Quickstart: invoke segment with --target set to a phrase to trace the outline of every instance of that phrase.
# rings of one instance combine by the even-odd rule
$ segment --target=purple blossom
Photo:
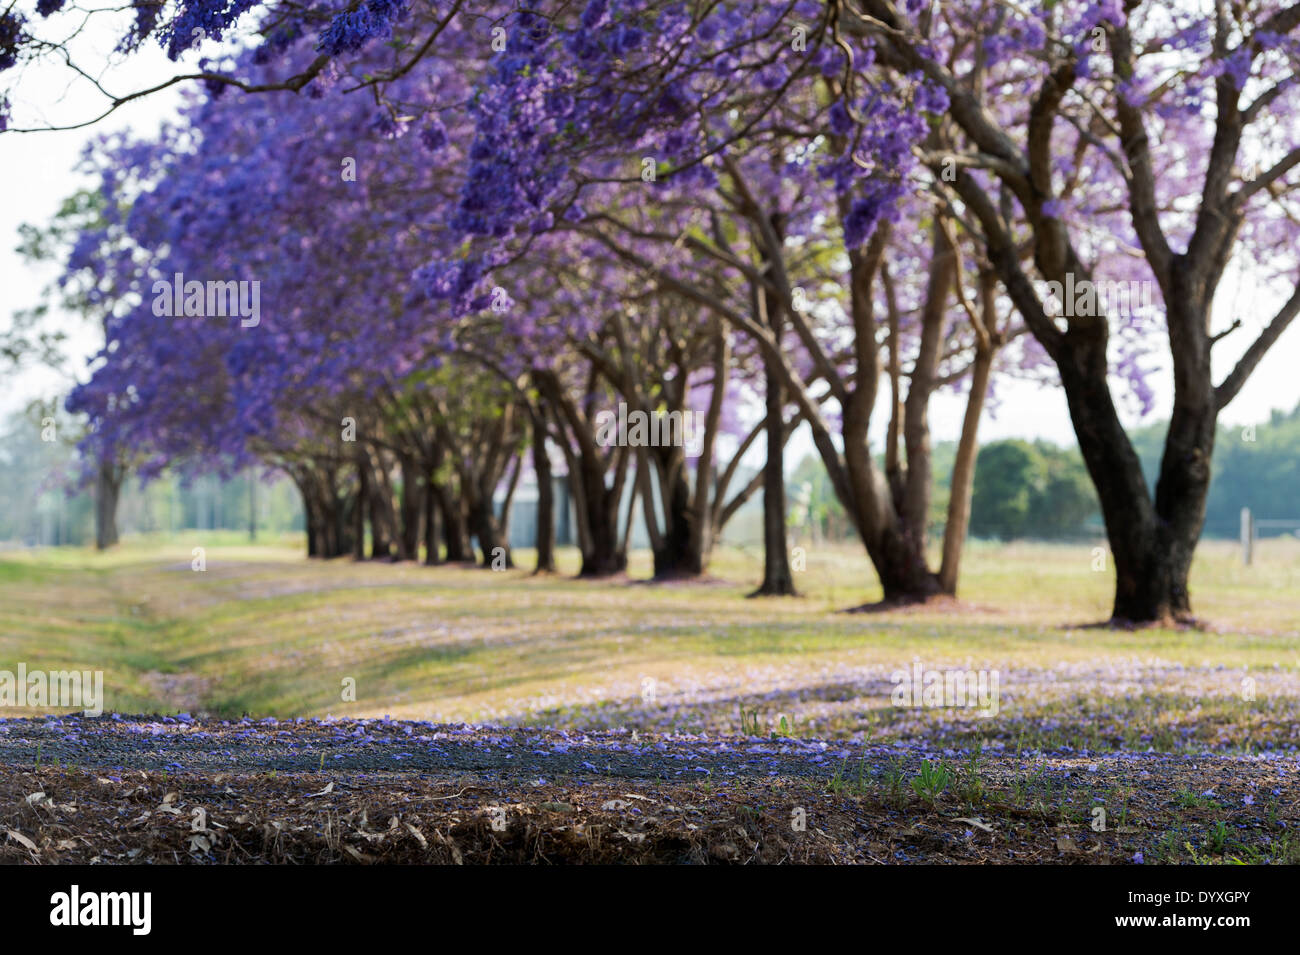
[[[853,129],[853,122],[847,108],[842,100],[837,100],[832,103],[828,113],[828,123],[832,132],[837,135],[846,135]]]
[[[435,116],[427,122],[420,132],[420,142],[425,149],[432,153],[438,152],[448,144],[448,136],[445,127],[439,119]]]
[[[401,20],[407,12],[407,0],[366,0],[357,10],[337,14],[318,41],[316,49],[320,52],[336,56],[342,53],[357,51],[373,39],[388,35],[394,22]]]
[[[19,13],[12,11],[0,12],[0,72],[11,68],[16,64],[18,49],[28,39],[24,30],[24,20]]]

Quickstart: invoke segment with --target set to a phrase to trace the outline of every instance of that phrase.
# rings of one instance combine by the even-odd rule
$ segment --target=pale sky
[[[127,128],[146,136],[175,111],[180,99],[177,87],[126,104],[97,125],[70,131],[0,134],[0,168],[6,180],[0,208],[0,327],[8,327],[14,311],[38,303],[41,289],[57,276],[57,269],[33,271],[15,252],[19,226],[24,223],[43,225],[53,217],[63,199],[91,181],[74,171],[83,148],[96,135]],[[14,112],[12,127],[69,125],[89,120],[108,108],[104,96],[63,67],[44,62],[39,65],[25,64],[7,72]],[[68,45],[78,66],[104,68],[97,78],[106,91],[118,96],[151,86],[177,73],[177,68],[151,40],[136,54],[105,67],[121,31],[122,18],[99,15]],[[23,370],[0,391],[0,416],[22,408],[32,400],[66,392],[68,382],[47,369]],[[74,371],[84,376],[84,357],[93,353],[102,343],[99,335],[65,314],[61,326],[76,337],[69,353],[78,356]],[[81,22],[81,14],[65,11],[50,18],[43,26],[49,30],[66,29],[70,34]],[[184,60],[191,68],[201,53],[187,53]]]

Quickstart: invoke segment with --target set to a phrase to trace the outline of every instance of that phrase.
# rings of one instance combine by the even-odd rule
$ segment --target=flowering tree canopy
[[[1298,313],[1295,133],[1300,5],[1260,0],[1215,9],[1132,0],[941,4],[913,0],[783,0],[770,4],[597,0],[579,4],[437,4],[358,0],[336,8],[224,2],[139,4],[119,52],[157,41],[177,61],[199,45],[208,55],[188,77],[202,82],[180,120],[156,141],[106,140],[94,152],[109,211],[74,244],[68,267],[106,310],[106,345],[93,376],[69,401],[92,420],[91,448],[130,445],[146,457],[145,474],[185,456],[230,464],[257,457],[357,474],[326,496],[355,518],[365,506],[403,555],[419,544],[395,516],[389,474],[460,504],[442,508],[454,560],[472,532],[488,557],[501,533],[492,495],[516,485],[527,435],[539,479],[558,452],[576,492],[585,571],[621,571],[632,509],[641,503],[659,574],[702,573],[712,539],[736,505],[761,487],[767,504],[765,592],[789,593],[781,449],[793,428],[806,427],[891,601],[955,592],[980,415],[996,371],[1059,379],[1102,507],[1118,574],[1114,617],[1142,621],[1190,614],[1186,577],[1203,519],[1216,418]],[[926,554],[931,479],[928,402],[944,386],[969,391],[939,568]],[[1211,309],[1226,267],[1242,261],[1285,302],[1220,381],[1211,378],[1211,348],[1245,323]],[[705,422],[701,455],[596,441],[599,414],[615,403],[647,414],[697,413]],[[1151,406],[1150,370],[1172,364],[1175,406],[1158,484],[1148,489],[1116,405]],[[0,14],[0,81],[69,48],[56,35],[61,3]],[[761,437],[768,448],[763,475],[729,490],[739,457]],[[363,422],[362,452],[338,447],[340,420]],[[886,432],[869,438],[881,394],[889,394]]]

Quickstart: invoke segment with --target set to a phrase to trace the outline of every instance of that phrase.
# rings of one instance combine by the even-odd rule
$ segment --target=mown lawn
[[[1112,575],[1094,570],[1092,545],[972,545],[958,604],[870,614],[840,612],[880,597],[863,554],[850,547],[809,547],[798,599],[743,599],[759,571],[757,553],[730,549],[718,555],[708,584],[648,585],[648,554],[635,554],[629,580],[598,582],[529,575],[530,553],[517,553],[520,569],[498,572],[467,568],[306,560],[291,542],[257,547],[206,534],[207,540],[135,541],[110,554],[65,550],[0,556],[0,669],[102,668],[107,709],[123,712],[190,712],[224,716],[355,716],[723,733],[755,730],[854,740],[925,740],[961,745],[1250,751],[1295,746],[1300,679],[1300,541],[1285,538],[1260,545],[1253,568],[1243,568],[1234,546],[1214,541],[1203,546],[1193,577],[1194,603],[1206,629],[1127,632],[1089,627],[1106,616]],[[893,707],[889,675],[917,660],[927,667],[998,671],[1000,712],[990,719],[966,710]],[[206,546],[207,570],[191,570],[191,546]],[[561,555],[566,574],[576,570],[577,554]],[[355,700],[345,699],[345,681],[355,681]]]

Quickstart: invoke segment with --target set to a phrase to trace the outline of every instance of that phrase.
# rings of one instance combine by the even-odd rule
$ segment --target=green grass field
[[[146,788],[154,802],[170,791],[222,813],[224,857],[309,861],[430,861],[442,853],[479,861],[601,860],[1075,862],[1296,862],[1296,754],[1300,744],[1300,540],[1265,541],[1248,569],[1229,544],[1203,545],[1192,579],[1201,629],[1123,631],[1094,626],[1108,615],[1111,575],[1093,570],[1092,546],[972,545],[959,601],[869,614],[842,611],[880,598],[863,555],[848,547],[809,550],[797,599],[744,599],[760,571],[755,553],[719,552],[709,582],[647,585],[648,555],[636,554],[628,580],[596,582],[529,575],[527,552],[518,571],[305,560],[297,540],[252,546],[205,534],[206,571],[191,569],[192,539],[130,541],[110,554],[63,550],[0,556],[0,669],[103,669],[106,711],[222,717],[385,717],[512,726],[443,732],[396,723],[365,734],[413,733],[430,743],[402,745],[435,768],[403,774],[386,750],[346,750],[384,771],[377,776],[330,770],[337,724],[207,724],[189,751],[186,720],[0,725],[10,764],[2,824],[31,835],[33,846],[0,846],[0,859],[90,860],[210,858],[190,845],[186,817],[120,836],[119,800]],[[998,678],[997,711],[894,705],[892,675],[917,663],[930,670],[982,671]],[[232,758],[233,776],[178,768],[182,759],[222,758],[230,747],[267,751],[276,733],[294,738],[272,772]],[[779,762],[758,775],[693,774],[698,759],[738,751]],[[384,838],[365,829],[367,818],[409,817],[443,840]],[[79,814],[33,819],[26,797],[39,790]],[[811,841],[790,836],[790,805],[803,806],[822,834]],[[349,784],[327,798],[345,833],[320,825],[318,796],[337,778]],[[630,739],[637,750],[635,779],[603,764]],[[656,808],[630,837],[618,799]],[[320,747],[320,772],[302,775],[290,754]],[[487,820],[496,806],[510,806],[510,832],[496,833]],[[266,849],[266,826],[299,834]],[[148,770],[78,769],[134,761]],[[456,769],[455,752],[470,754],[471,773]],[[752,850],[735,847],[740,830],[753,835]],[[561,564],[572,575],[578,555],[565,552]],[[499,736],[516,739],[502,763]]]
[[[103,669],[107,710],[269,716],[352,716],[730,732],[753,727],[832,738],[905,737],[1171,749],[1205,746],[1247,751],[1289,740],[1300,665],[1300,540],[1265,541],[1248,569],[1230,544],[1204,544],[1193,575],[1194,607],[1208,625],[1202,630],[1125,632],[1087,627],[1107,616],[1111,576],[1094,570],[1091,545],[972,545],[958,604],[871,614],[839,612],[880,596],[864,556],[850,547],[812,549],[798,578],[804,597],[744,600],[759,570],[755,553],[719,552],[708,584],[647,585],[648,555],[634,554],[629,581],[591,582],[529,575],[530,553],[517,554],[521,569],[504,571],[378,563],[307,561],[294,542],[248,547],[233,536],[206,542],[207,570],[191,570],[190,541],[135,541],[107,555],[71,549],[0,557],[0,667]],[[917,660],[928,666],[999,670],[1004,701],[994,719],[890,706],[888,674]],[[1253,679],[1256,700],[1243,702],[1242,680]],[[576,552],[560,557],[566,574],[576,570]],[[355,700],[344,699],[344,680],[355,681]]]

